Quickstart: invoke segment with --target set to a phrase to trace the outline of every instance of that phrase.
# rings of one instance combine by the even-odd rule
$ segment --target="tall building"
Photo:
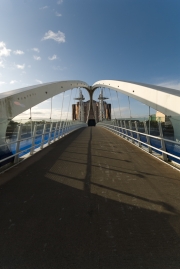
[[[94,100],[92,101],[93,105],[93,110],[96,123],[97,122],[104,120],[102,119],[110,120],[111,118],[111,104],[109,104],[106,102],[102,100],[101,99],[101,103]],[[90,101],[83,102],[81,101],[74,104],[72,106],[72,120],[80,120],[86,122],[87,122],[89,114],[90,106]],[[83,115],[81,116],[80,110],[82,110]],[[82,109],[83,106],[83,111]]]

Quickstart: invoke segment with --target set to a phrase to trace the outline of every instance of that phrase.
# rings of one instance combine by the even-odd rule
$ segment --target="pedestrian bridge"
[[[87,127],[86,123],[65,120],[52,123],[43,123],[40,133],[37,124],[33,124],[33,133],[31,138],[22,135],[23,125],[19,125],[16,139],[11,142],[7,142],[5,130],[1,134],[1,147],[6,154],[1,160],[2,166],[7,170],[0,174],[0,213],[2,217],[0,223],[0,268],[130,268],[178,268],[180,263],[180,205],[179,201],[180,181],[180,174],[178,168],[178,161],[180,160],[177,123],[175,129],[175,136],[174,142],[164,138],[161,124],[159,124],[159,136],[154,136],[149,132],[148,123],[144,122],[144,129],[140,128],[137,121],[115,119],[110,121],[99,122],[95,127]],[[28,94],[23,91],[12,92],[1,98],[2,126],[7,126],[8,121],[13,117],[24,110],[31,107],[31,102],[20,98],[36,96],[33,100],[40,101],[36,85]],[[166,111],[171,118],[178,119],[175,102],[173,108],[168,107]],[[81,85],[88,89],[91,97],[94,90],[105,82],[97,83],[92,87]],[[141,90],[137,87],[147,87],[134,84],[127,94]],[[6,149],[11,149],[10,144],[15,144],[15,151],[8,156]],[[21,146],[26,140],[31,141],[28,151]],[[39,88],[45,96],[50,93],[44,93],[45,84]],[[160,104],[156,95],[158,109],[166,104]],[[167,103],[174,98],[167,96]],[[167,90],[163,90],[163,95],[169,94]],[[175,90],[172,95],[179,98]],[[11,169],[7,168],[11,162]]]

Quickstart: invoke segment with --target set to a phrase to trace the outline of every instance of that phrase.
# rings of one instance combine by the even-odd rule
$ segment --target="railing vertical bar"
[[[55,143],[56,137],[57,129],[58,125],[58,122],[56,122],[54,134],[54,138],[53,140]]]
[[[148,134],[148,130],[146,121],[144,121],[144,125],[145,133]],[[147,144],[150,145],[150,137],[148,136],[146,136]],[[148,148],[149,153],[152,153],[152,149],[153,148],[149,147]]]
[[[53,122],[51,122],[50,127],[49,133],[48,144],[49,145],[51,141],[51,136],[52,132]]]
[[[45,136],[46,128],[46,123],[44,123],[42,135],[42,139],[40,149],[43,149],[44,145]]]
[[[160,136],[161,138],[161,149],[166,152],[166,147],[165,143],[163,139],[163,132],[161,122],[158,122]],[[168,161],[168,159],[167,154],[163,153],[162,152],[162,156],[164,161]]]
[[[36,134],[37,124],[35,123],[33,132],[32,141],[32,146],[30,151],[30,155],[33,155],[35,143],[35,138]]]
[[[19,124],[18,129],[17,139],[16,146],[16,153],[19,153],[20,148],[20,144],[21,140],[20,142],[21,138],[22,129],[22,125],[20,122],[20,126]],[[17,163],[19,159],[19,154],[17,154],[14,159],[14,163]]]
[[[131,119],[129,122],[129,128],[131,131],[130,132],[132,139],[132,143],[136,143],[135,142],[133,138],[132,126]]]
[[[135,127],[137,134],[137,138],[139,142],[138,141],[138,146],[141,147],[142,146],[140,140],[141,142],[140,137],[140,136],[138,132],[138,128],[137,121],[135,121]]]

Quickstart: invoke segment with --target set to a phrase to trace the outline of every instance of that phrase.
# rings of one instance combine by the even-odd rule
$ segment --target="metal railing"
[[[13,133],[13,138],[9,139],[7,138],[5,143],[0,145],[0,153],[3,152],[3,147],[9,148],[9,151],[13,153],[10,156],[0,159],[0,166],[4,162],[8,163],[8,160],[11,161],[12,157],[15,164],[19,162],[19,158],[26,154],[31,155],[35,154],[35,150],[40,150],[58,140],[68,134],[78,129],[83,127],[87,127],[87,124],[83,122],[71,121],[61,121],[57,122],[52,122],[48,123],[46,122],[42,124],[38,124],[34,121],[32,131],[27,133],[22,133],[22,127],[28,127],[21,123],[17,127],[17,132]],[[41,127],[41,130],[37,131],[38,127]]]
[[[144,123],[144,133],[139,131],[138,128],[138,122],[136,121],[134,122],[135,128],[135,130],[133,130],[131,121],[128,121],[129,125],[129,129],[126,125],[127,121],[115,120],[114,121],[109,123],[105,122],[99,122],[97,125],[105,128],[120,136],[125,139],[139,147],[140,147],[152,154],[156,154],[154,155],[160,154],[160,155],[164,161],[173,161],[177,163],[178,164],[180,164],[180,143],[163,137],[163,133],[162,126],[160,122],[158,124],[159,132],[159,136],[150,135],[148,132],[147,124],[145,120]],[[176,149],[176,152],[172,150],[169,150],[170,146],[170,144],[172,149]],[[157,141],[154,144],[153,141]]]

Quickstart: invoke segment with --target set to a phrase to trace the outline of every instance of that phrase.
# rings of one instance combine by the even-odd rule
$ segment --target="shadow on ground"
[[[143,174],[142,167],[138,168],[138,163],[125,153],[125,148],[133,146],[123,142],[106,131],[96,127],[90,127],[73,133],[59,141],[35,156],[33,161],[29,159],[24,164],[25,169],[15,168],[4,175],[13,179],[0,187],[0,268],[7,269],[39,269],[46,268],[97,269],[123,268],[127,269],[144,268],[162,269],[180,267],[180,220],[179,209],[175,203],[177,186],[169,187],[167,171],[160,175],[164,181],[164,188],[156,170],[152,171],[152,165],[156,162],[152,159],[148,160],[147,177],[138,177]],[[111,148],[113,159],[109,150],[103,159],[103,149],[107,145]],[[111,141],[113,138],[113,143],[123,143],[112,149]],[[142,153],[135,149],[133,153],[138,156]],[[170,197],[162,196],[168,192]],[[132,170],[128,175],[128,169]],[[117,167],[114,172],[113,166]],[[174,174],[174,179],[178,178]]]

